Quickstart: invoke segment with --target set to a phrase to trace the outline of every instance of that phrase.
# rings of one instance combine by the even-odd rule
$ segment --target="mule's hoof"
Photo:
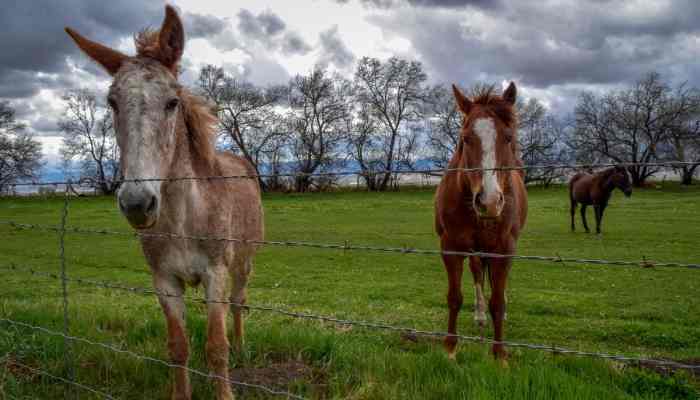
[[[456,355],[457,353],[456,348],[451,351],[448,350],[447,355],[449,360],[456,361]]]
[[[509,368],[509,364],[507,359],[505,358],[500,358],[497,360],[498,366],[504,369],[508,369]]]

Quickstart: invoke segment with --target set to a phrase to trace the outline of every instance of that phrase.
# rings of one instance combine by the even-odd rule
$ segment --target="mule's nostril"
[[[151,196],[151,198],[149,202],[146,210],[149,214],[154,212],[156,208],[157,203],[157,199],[156,196]]]

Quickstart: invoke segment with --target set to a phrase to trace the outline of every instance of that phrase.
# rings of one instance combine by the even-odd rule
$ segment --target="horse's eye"
[[[174,110],[178,106],[179,102],[179,99],[175,98],[168,101],[168,103],[166,105],[166,111],[170,112]]]
[[[108,104],[109,106],[115,113],[118,112],[118,108],[117,103],[113,98],[108,98]]]

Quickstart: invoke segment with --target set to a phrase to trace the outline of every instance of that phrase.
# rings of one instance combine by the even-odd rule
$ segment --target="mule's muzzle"
[[[154,225],[157,220],[159,209],[159,200],[155,192],[148,186],[137,183],[132,184],[128,183],[120,189],[117,197],[119,208],[122,213],[133,228],[138,229],[145,229]]]
[[[481,218],[496,218],[500,216],[504,207],[505,201],[503,193],[499,191],[488,195],[482,191],[473,196],[473,207],[477,214]]]

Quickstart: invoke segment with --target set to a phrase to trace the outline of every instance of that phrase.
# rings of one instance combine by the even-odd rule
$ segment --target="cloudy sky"
[[[580,90],[602,91],[628,84],[653,69],[675,84],[685,81],[700,87],[700,1],[694,0],[369,0],[173,0],[184,19],[188,40],[185,51],[183,81],[192,83],[200,66],[210,63],[224,66],[229,72],[261,85],[286,81],[295,74],[308,72],[317,63],[351,76],[356,59],[365,55],[384,59],[393,55],[422,61],[432,82],[455,82],[468,85],[476,81],[501,82],[515,80],[523,96],[540,98],[557,115],[570,112]],[[72,0],[35,0],[4,5],[0,20],[0,99],[10,101],[20,117],[41,138],[48,159],[56,159],[60,138],[56,125],[64,107],[59,97],[68,89],[87,87],[103,93],[109,82],[108,76],[79,52],[62,28],[69,25],[88,37],[133,54],[132,34],[145,27],[157,27],[162,20],[164,2],[135,0],[104,1]]]

